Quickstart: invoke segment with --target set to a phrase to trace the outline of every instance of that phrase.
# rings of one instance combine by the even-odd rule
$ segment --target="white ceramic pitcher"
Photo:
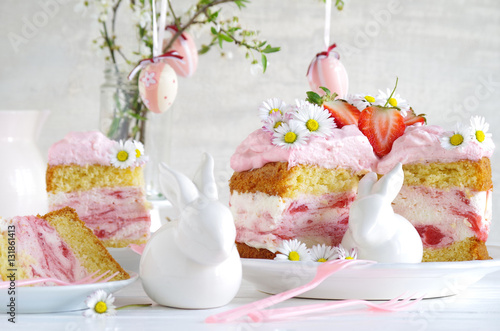
[[[18,215],[33,215],[46,213],[48,209],[47,197],[45,180],[46,164],[36,144],[41,128],[50,111],[38,110],[0,110],[0,217],[10,217]]]

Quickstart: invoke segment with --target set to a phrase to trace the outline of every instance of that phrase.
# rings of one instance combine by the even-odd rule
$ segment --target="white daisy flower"
[[[118,140],[111,149],[111,164],[116,167],[124,169],[129,167],[133,165],[136,160],[136,156],[137,154],[135,145],[132,141],[128,140],[124,143],[121,139],[118,143]]]
[[[311,256],[311,259],[316,262],[325,262],[331,260],[337,259],[339,255],[338,253],[338,249],[335,248],[331,246],[327,246],[324,244],[320,245],[315,245],[311,248],[310,252]]]
[[[338,255],[338,258],[344,260],[357,259],[357,250],[356,248],[352,248],[350,252],[347,252],[347,251],[340,243],[338,247],[335,247],[335,249]]]
[[[298,122],[307,130],[313,135],[323,136],[328,136],[332,134],[333,130],[336,126],[334,121],[329,112],[322,107],[309,103],[304,103],[298,110],[294,117],[294,121]]]
[[[135,146],[135,151],[136,161],[138,164],[147,162],[147,157],[148,156],[144,155],[144,146],[141,142],[134,140],[133,139],[134,148]]]
[[[263,128],[266,131],[271,132],[275,132],[275,131],[280,125],[284,123],[288,124],[291,118],[292,118],[292,114],[287,112],[283,113],[277,112],[273,112],[273,113],[269,115],[267,119],[264,123],[265,124]]]
[[[356,107],[359,111],[363,111],[366,107],[370,106],[370,102],[367,99],[367,98],[373,101],[374,103],[375,99],[375,98],[368,96],[364,96],[360,94],[349,94],[346,99],[347,102],[352,105]]]
[[[399,108],[403,117],[407,115],[405,114],[410,110],[410,106],[408,102],[404,99],[399,96],[401,95],[394,93],[390,98],[392,91],[392,90],[388,88],[386,93],[380,90],[379,89],[379,94],[375,97],[375,101],[374,104],[379,106],[390,105],[390,106]]]
[[[104,290],[98,290],[88,297],[85,303],[89,309],[84,312],[84,316],[93,318],[98,317],[110,316],[116,314],[116,308],[113,304],[115,299],[111,294],[108,295]]]
[[[442,147],[448,150],[455,148],[462,148],[468,144],[473,139],[474,133],[471,127],[464,126],[462,123],[457,123],[456,129],[453,131],[444,132],[440,138]]]
[[[487,132],[489,129],[489,124],[486,122],[484,117],[478,116],[473,116],[470,120],[471,127],[473,140],[477,141],[479,143],[483,146],[488,150],[494,149],[494,144],[492,140],[492,134]]]
[[[275,260],[279,260],[302,261],[309,261],[310,257],[309,252],[305,244],[295,239],[292,240],[286,240],[282,241],[280,246],[278,248],[278,252],[281,253],[276,255]]]
[[[287,104],[280,99],[278,98],[272,98],[265,101],[260,105],[258,109],[259,111],[259,117],[260,117],[262,121],[266,121],[269,115],[275,112],[285,113],[284,112]]]
[[[275,131],[273,135],[273,144],[282,147],[286,149],[293,148],[299,148],[306,143],[309,135],[309,131],[304,128],[299,122],[295,121],[291,121],[288,123],[282,123]]]

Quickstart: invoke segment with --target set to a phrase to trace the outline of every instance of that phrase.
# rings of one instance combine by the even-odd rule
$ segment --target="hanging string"
[[[156,5],[155,0],[152,0],[153,24],[153,57],[160,56],[162,54],[163,38],[165,28],[166,24],[167,0],[162,0],[160,10],[160,17],[159,22],[157,22]]]
[[[169,51],[162,55],[163,42],[163,38],[166,25],[167,0],[162,0],[161,5],[159,22],[157,22],[156,7],[155,0],[152,0],[152,7],[153,19],[152,23],[153,29],[153,51],[152,58],[148,59],[141,60],[137,65],[130,73],[128,77],[129,80],[132,80],[135,75],[141,70],[145,68],[148,64],[155,63],[163,59],[168,58],[173,58],[183,63],[184,63],[183,58],[177,51]]]
[[[325,18],[324,37],[324,42],[325,50],[329,50],[328,49],[330,45],[330,32],[331,12],[331,7],[332,5],[331,0],[326,0],[325,3]]]
[[[158,29],[159,33],[158,34],[158,45],[159,51],[157,55],[156,56],[160,55],[163,51],[163,38],[165,30],[166,24],[167,1],[168,0],[162,0],[161,5],[160,20],[159,18]]]

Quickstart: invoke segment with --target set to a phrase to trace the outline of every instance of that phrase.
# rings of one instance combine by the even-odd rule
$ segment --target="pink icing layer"
[[[390,153],[380,159],[375,155],[367,138],[353,124],[339,129],[334,129],[333,135],[327,138],[317,137],[311,137],[306,145],[300,148],[286,149],[272,144],[272,134],[261,129],[254,131],[239,145],[231,158],[231,166],[234,171],[240,172],[259,168],[270,162],[288,162],[290,167],[300,164],[316,165],[330,169],[338,167],[348,168],[357,171],[374,171],[380,174],[384,174],[391,170],[399,161],[404,164],[417,163],[444,162],[453,162],[466,159],[476,161],[484,157],[491,157],[493,151],[485,148],[475,141],[470,142],[461,148],[446,149],[442,147],[440,139],[445,131],[440,126],[428,126],[416,125],[408,127],[403,135],[394,142]]]
[[[376,169],[378,174],[384,174],[388,172],[399,162],[405,164],[431,162],[454,162],[465,159],[475,161],[479,160],[483,157],[491,157],[492,152],[480,146],[480,144],[474,141],[469,143],[464,148],[456,148],[448,150],[441,146],[440,138],[445,131],[442,127],[436,126],[411,126],[406,129],[404,134],[394,142],[390,153],[385,156],[379,161]]]
[[[57,142],[50,147],[48,155],[48,165],[65,165],[74,164],[82,166],[90,164],[110,165],[110,150],[115,142],[109,139],[101,133],[93,131],[94,132],[72,132],[67,134],[62,140]]]
[[[85,277],[87,273],[69,247],[59,236],[54,228],[43,219],[32,216],[25,217],[14,217],[13,221],[16,227],[16,250],[19,257],[26,257],[18,262],[27,261],[23,267],[28,269],[28,278],[39,278],[52,277],[67,281],[74,281]]]
[[[96,188],[86,191],[78,191],[74,192],[53,194],[49,195],[49,204],[51,210],[56,210],[65,206],[69,206],[75,209],[81,219],[88,227],[92,229],[97,237],[104,240],[131,240],[147,238],[149,235],[150,223],[150,216],[147,208],[143,190],[136,187],[124,187],[120,188]]]
[[[317,137],[311,137],[306,145],[300,148],[288,149],[288,150],[272,144],[272,133],[260,129],[255,131],[248,136],[237,148],[234,154],[231,158],[231,166],[233,170],[239,172],[259,168],[270,162],[288,162],[289,167],[301,164],[315,165],[331,169],[339,167],[347,168],[357,171],[372,170],[376,163],[377,159],[368,140],[359,130],[355,125],[349,125],[339,129],[334,129],[332,135],[327,138]]]

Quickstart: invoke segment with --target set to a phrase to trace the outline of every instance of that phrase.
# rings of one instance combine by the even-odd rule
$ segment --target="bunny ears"
[[[360,181],[358,187],[358,199],[363,198],[370,195],[377,194],[383,196],[392,202],[398,194],[403,184],[404,178],[404,173],[402,167],[402,163],[398,162],[391,171],[384,175],[381,179],[377,181],[378,177],[376,173],[372,172],[365,175]]]
[[[193,180],[190,179],[183,174],[172,169],[166,164],[162,162],[159,167],[160,169],[160,184],[162,191],[168,199],[175,205],[180,208],[182,208],[196,200],[202,195],[209,200],[218,200],[218,194],[214,174],[214,161],[212,156],[208,153],[204,153],[201,163]]]

